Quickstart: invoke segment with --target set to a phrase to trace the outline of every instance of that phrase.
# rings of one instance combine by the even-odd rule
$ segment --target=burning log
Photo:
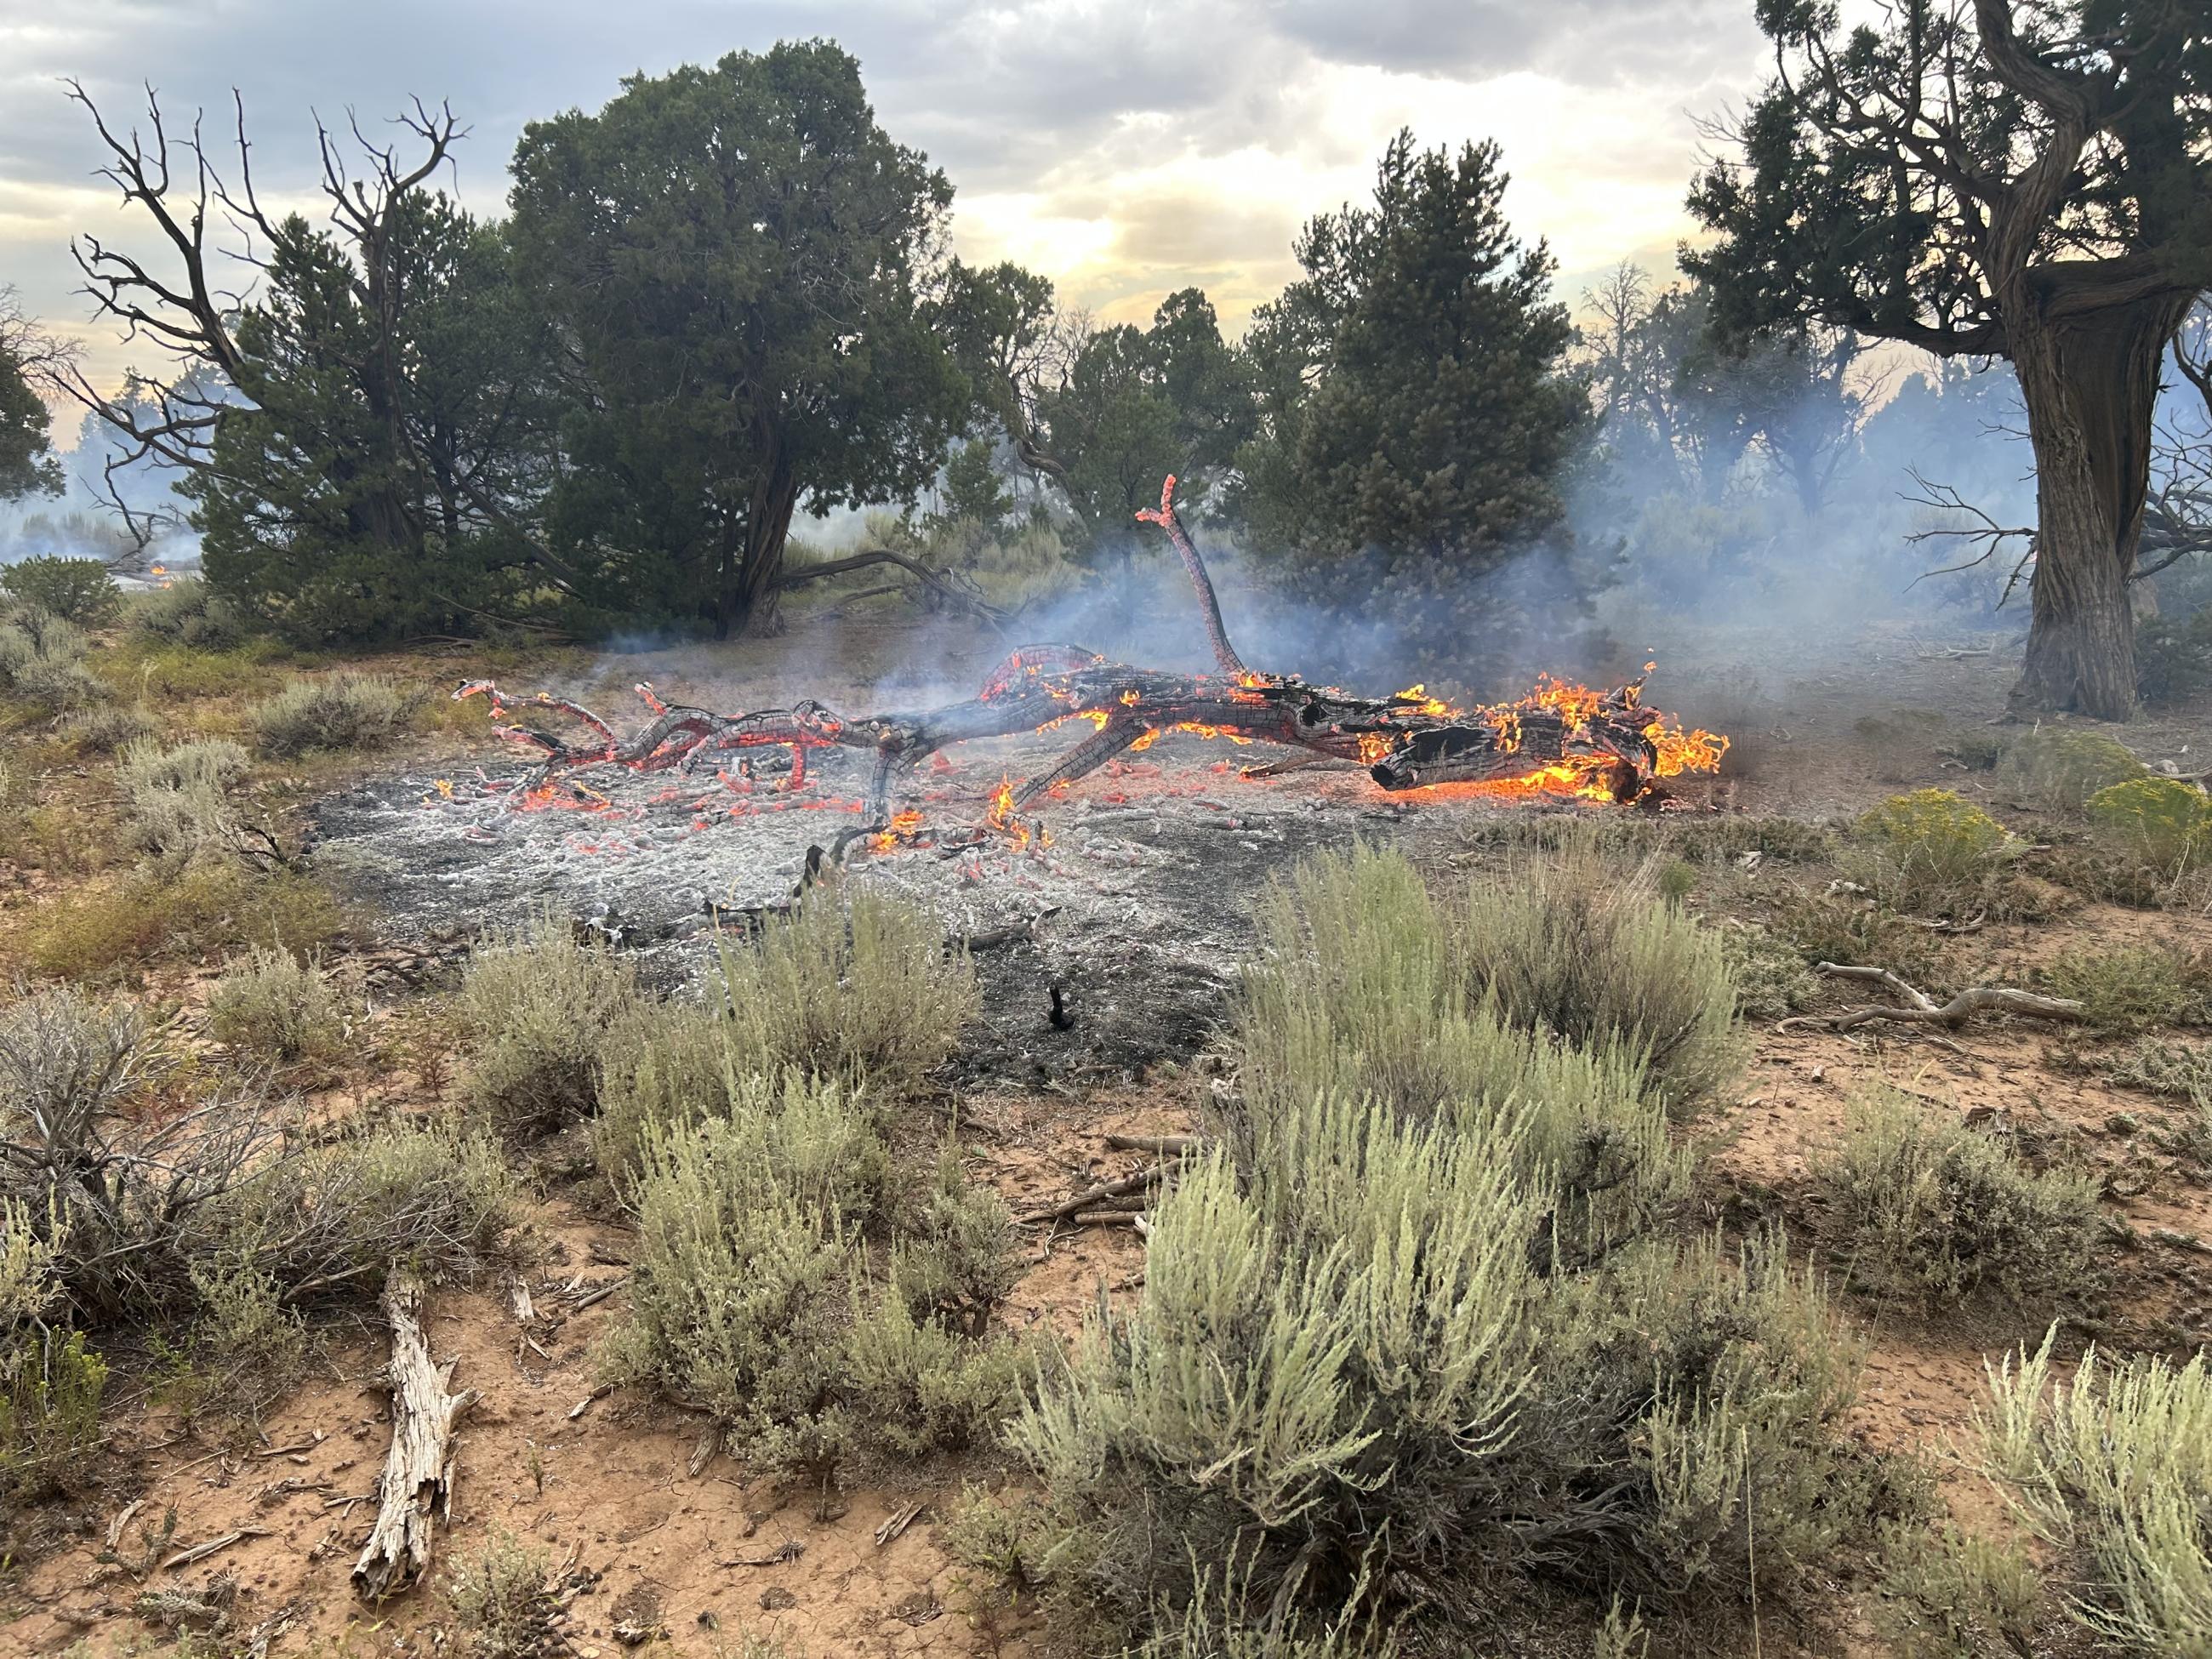
[[[496,720],[526,705],[568,715],[588,727],[592,740],[574,744],[525,726],[501,724],[499,735],[538,749],[544,758],[509,793],[518,807],[605,801],[564,774],[602,765],[690,774],[711,758],[754,748],[786,750],[792,790],[804,786],[808,750],[844,746],[873,753],[863,826],[837,836],[834,856],[864,836],[880,849],[924,839],[919,812],[894,812],[896,785],[921,762],[955,744],[1087,723],[1091,732],[1044,772],[1002,787],[970,842],[999,830],[1027,839],[1018,817],[1047,794],[1175,730],[1302,750],[1301,760],[1357,763],[1386,792],[1462,784],[1511,799],[1550,794],[1625,802],[1649,796],[1659,778],[1716,769],[1729,741],[1643,707],[1641,678],[1603,692],[1543,678],[1527,697],[1461,711],[1418,686],[1377,699],[1247,668],[1228,638],[1206,567],[1176,513],[1170,475],[1158,507],[1136,515],[1164,529],[1187,568],[1220,672],[1188,676],[1121,664],[1073,644],[1026,645],[1008,656],[971,700],[938,708],[845,718],[814,702],[733,714],[665,704],[644,684],[635,688],[655,718],[632,739],[618,738],[608,723],[577,703],[542,693],[514,699],[489,680],[463,682],[454,697],[488,696]]]

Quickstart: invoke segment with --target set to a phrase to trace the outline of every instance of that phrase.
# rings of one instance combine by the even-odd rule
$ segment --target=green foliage
[[[476,1659],[534,1659],[556,1641],[552,1621],[560,1610],[550,1580],[550,1556],[503,1530],[488,1539],[481,1551],[462,1559],[453,1571],[449,1593],[454,1610],[467,1633],[469,1653]]]
[[[2002,778],[2027,798],[2051,811],[2080,811],[2099,791],[2148,775],[2148,767],[2128,749],[2109,735],[2080,727],[2052,726],[2038,727],[2017,739],[2008,750],[2002,768]]]
[[[2012,837],[1993,817],[1949,791],[1929,788],[1892,797],[1861,816],[1856,827],[1865,846],[1865,856],[1849,864],[1852,872],[1894,910],[1953,914],[1990,908],[1994,878],[2013,851]]]
[[[2079,1303],[2094,1291],[2099,1279],[2094,1258],[2100,1226],[2097,1179],[2087,1174],[2058,1170],[2033,1173],[2002,1144],[1946,1115],[1936,1115],[1900,1091],[1879,1087],[1855,1104],[1841,1142],[1814,1160],[1813,1173],[1827,1207],[1823,1229],[1859,1284],[1932,1310],[1978,1298],[2018,1308]]]
[[[1440,1118],[1474,1132],[1526,1117],[1525,1130],[1509,1143],[1523,1175],[1557,1185],[1564,1248],[1577,1252],[1646,1224],[1686,1192],[1688,1158],[1674,1147],[1632,1038],[1602,1037],[1591,1049],[1503,1021],[1458,969],[1448,920],[1399,853],[1361,849],[1346,858],[1321,857],[1301,864],[1289,885],[1269,893],[1260,913],[1264,955],[1245,978],[1238,1021],[1242,1079],[1261,1143],[1276,1119],[1326,1093],[1367,1098],[1411,1119]]]
[[[2136,1035],[2154,1027],[2204,1024],[2212,1018],[2212,972],[2203,958],[2169,945],[2124,945],[2106,951],[2075,945],[2063,951],[2039,971],[2041,981],[2052,994],[2081,1001],[2084,1018],[2094,1029],[2120,1035]]]
[[[957,447],[945,465],[940,489],[940,518],[945,524],[969,524],[984,536],[995,536],[1006,529],[1014,499],[1006,489],[994,462],[994,445],[981,441],[970,441]]]
[[[2087,813],[2101,836],[2159,872],[2170,875],[2199,861],[2212,836],[2212,799],[2200,787],[2175,778],[2143,776],[2098,790],[2087,802]]]
[[[1559,556],[1523,562],[1513,586],[1482,582],[1559,523],[1563,470],[1591,420],[1587,392],[1559,371],[1572,334],[1565,309],[1550,297],[1551,254],[1516,242],[1503,216],[1505,177],[1495,143],[1419,153],[1401,132],[1379,161],[1372,207],[1347,208],[1310,222],[1295,247],[1306,276],[1257,313],[1249,343],[1261,386],[1263,434],[1240,457],[1255,545],[1283,549],[1283,574],[1297,592],[1343,622],[1347,652],[1372,652],[1388,629],[1397,661],[1464,660],[1472,641],[1492,654],[1522,634],[1556,643],[1559,625],[1581,605],[1589,574]],[[1542,628],[1514,626],[1541,612]]]
[[[2148,706],[2167,708],[2191,700],[2212,686],[2212,607],[2201,607],[2185,616],[2161,615],[2141,620],[2136,626],[2135,642],[2138,694]]]
[[[112,978],[155,959],[198,958],[261,944],[298,953],[311,951],[344,929],[346,917],[331,890],[301,871],[285,869],[258,876],[227,860],[192,864],[181,876],[149,866],[122,879],[69,892],[36,914],[25,931],[23,946],[30,961],[41,973],[70,978]]]
[[[331,1060],[345,1046],[344,1006],[313,955],[303,961],[285,951],[258,947],[216,981],[209,998],[210,1033],[219,1042],[257,1057],[282,1063]]]
[[[35,606],[76,625],[93,627],[111,620],[121,605],[121,596],[102,560],[34,554],[0,570],[0,591],[21,604]]]
[[[766,929],[756,941],[725,941],[721,951],[722,987],[731,1042],[742,1066],[765,1072],[795,1064],[887,1091],[914,1087],[952,1054],[963,1030],[981,1006],[973,970],[964,957],[946,957],[943,925],[924,908],[866,890],[845,896],[817,890],[794,919]]]
[[[874,120],[854,58],[830,42],[814,40],[629,79],[597,115],[575,111],[526,125],[514,157],[510,238],[593,394],[568,410],[548,518],[558,552],[581,567],[582,598],[600,617],[708,620],[724,633],[772,610],[793,505],[912,500],[974,408],[974,389],[948,347],[929,295],[946,273],[941,238],[952,188],[918,153],[894,143]]]
[[[1998,1541],[1947,1522],[1933,1535],[1924,1525],[1890,1527],[1882,1534],[1882,1579],[1873,1620],[1876,1633],[1899,1659],[1976,1659],[2002,1648],[2015,1653],[2029,1654],[2042,1600],[2042,1587],[2033,1564],[2018,1540]]]
[[[470,1108],[502,1135],[524,1138],[545,1133],[592,1115],[599,1103],[601,1045],[607,1030],[638,1004],[634,969],[598,939],[581,942],[567,920],[547,914],[523,928],[495,933],[483,942],[471,960],[456,1006],[469,1040],[470,1058],[461,1089]]]
[[[255,708],[252,715],[258,748],[265,755],[288,758],[314,750],[354,750],[378,746],[398,734],[411,709],[411,699],[389,679],[347,673],[296,682]]]
[[[87,1456],[100,1439],[99,1412],[108,1370],[100,1356],[88,1346],[82,1332],[52,1330],[31,1337],[10,1336],[0,1352],[0,1490],[19,1503],[65,1490],[83,1472]]]
[[[54,1267],[66,1234],[66,1224],[50,1212],[33,1225],[33,1212],[27,1203],[14,1196],[0,1196],[0,1337],[43,1318],[54,1310],[62,1294]]]
[[[1043,441],[1065,475],[1057,480],[1081,523],[1085,552],[1094,559],[1108,549],[1127,550],[1136,534],[1132,515],[1141,507],[1157,507],[1161,482],[1174,473],[1194,499],[1224,471],[1255,427],[1249,374],[1242,356],[1223,339],[1214,309],[1201,291],[1187,288],[1163,300],[1148,330],[1126,324],[1099,329],[1084,339],[1061,381],[1036,400]]]
[[[56,348],[20,313],[12,288],[0,288],[0,501],[9,501],[36,492],[59,496],[66,485],[59,459],[52,453],[49,434],[52,414],[31,378],[33,366],[49,357]]]
[[[1735,1064],[1735,996],[1721,936],[1651,891],[1645,872],[1623,872],[1590,843],[1578,842],[1548,859],[1525,857],[1506,874],[1476,878],[1451,921],[1455,966],[1472,997],[1491,1001],[1504,1018],[1595,1048],[1614,1043],[1643,1061],[1659,1095],[1677,1109],[1686,1108],[1717,1085]]]
[[[2034,1353],[2009,1357],[1990,1374],[1990,1397],[1979,1417],[1988,1472],[2014,1487],[2019,1513],[2036,1535],[2057,1553],[2077,1588],[2065,1603],[2071,1618],[2124,1652],[2179,1656],[2212,1649],[2212,1543],[2205,1518],[2212,1513],[2212,1383],[2201,1352],[2179,1369],[2155,1355],[2115,1360],[2090,1349],[2069,1381],[2052,1379],[2053,1333]]]
[[[226,1407],[251,1414],[295,1382],[308,1355],[309,1340],[302,1317],[286,1300],[285,1288],[271,1273],[239,1256],[192,1264],[189,1275],[198,1306],[189,1349],[182,1357],[179,1384],[166,1392],[194,1419]]]
[[[125,618],[131,632],[144,638],[205,652],[223,652],[243,643],[247,635],[249,618],[237,605],[214,591],[203,577],[189,576],[175,579],[166,586],[130,599]]]
[[[273,225],[255,292],[230,327],[243,405],[226,408],[205,461],[179,487],[193,501],[210,589],[251,622],[302,646],[470,633],[508,608],[544,611],[553,595],[522,538],[483,503],[529,501],[541,488],[553,421],[545,325],[514,275],[502,229],[472,218],[444,196],[420,185],[392,192],[374,221],[375,246],[365,250],[351,228],[319,229],[296,214]],[[209,604],[199,626],[230,631]]]

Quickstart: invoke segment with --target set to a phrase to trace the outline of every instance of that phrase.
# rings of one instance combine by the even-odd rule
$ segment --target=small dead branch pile
[[[1114,1179],[1096,1182],[1077,1194],[1017,1217],[1018,1224],[1026,1225],[1132,1226],[1145,1231],[1145,1213],[1153,1190],[1165,1182],[1184,1158],[1200,1151],[1200,1141],[1193,1136],[1136,1137],[1109,1134],[1105,1139],[1112,1150],[1150,1152],[1163,1161]]]

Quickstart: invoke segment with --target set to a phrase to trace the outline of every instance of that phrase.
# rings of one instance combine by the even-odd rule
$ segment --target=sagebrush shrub
[[[469,1653],[476,1659],[534,1659],[556,1644],[552,1621],[560,1610],[550,1578],[551,1559],[546,1553],[531,1547],[505,1530],[488,1539],[481,1551],[463,1558],[453,1572],[449,1596],[467,1636]]]
[[[74,624],[38,606],[17,605],[0,617],[0,687],[48,710],[57,712],[91,707],[106,695],[84,664],[91,645],[88,637]]]
[[[2087,800],[2087,813],[2101,836],[2112,845],[2169,877],[2200,861],[2212,838],[2212,799],[2201,787],[2177,778],[2142,776],[2100,790]]]
[[[2212,1380],[2201,1352],[2178,1369],[2158,1355],[2114,1359],[2091,1347],[2069,1381],[2052,1376],[2055,1331],[2033,1355],[2024,1351],[1989,1370],[1990,1398],[1980,1416],[1987,1472],[2011,1486],[2019,1513],[2036,1535],[2057,1553],[2077,1587],[2065,1601],[2070,1617],[2124,1653],[2181,1656],[2212,1651]]]
[[[398,685],[386,678],[343,673],[297,682],[258,706],[252,713],[258,747],[266,755],[289,758],[315,750],[343,750],[372,747],[388,741],[402,729],[411,708],[410,698]]]
[[[1045,1494],[1029,1526],[1051,1587],[1134,1633],[1182,1620],[1220,1564],[1238,1563],[1243,1589],[1214,1635],[1283,1613],[1328,1616],[1369,1586],[1359,1619],[1372,1632],[1401,1613],[1460,1634],[1516,1599],[1516,1574],[1546,1571],[1585,1583],[1632,1587],[1651,1601],[1771,1595],[1868,1524],[1889,1495],[1877,1471],[1838,1432],[1856,1368],[1814,1284],[1766,1244],[1731,1263],[1715,1245],[1645,1244],[1612,1253],[1591,1273],[1559,1273],[1533,1245],[1549,1196],[1516,1176],[1509,1127],[1474,1133],[1327,1097],[1282,1114],[1267,1152],[1240,1172],[1219,1152],[1196,1164],[1155,1212],[1144,1288],[1132,1310],[1095,1314],[1064,1370],[1048,1376],[1009,1431]]]
[[[963,955],[946,955],[944,927],[927,909],[865,890],[847,896],[816,889],[795,919],[767,928],[756,941],[726,941],[721,951],[722,990],[733,1050],[749,1069],[770,1070],[795,1064],[891,1090],[911,1086],[949,1057],[981,1004],[973,969]]]
[[[18,602],[40,608],[71,623],[95,627],[111,619],[120,605],[122,597],[105,562],[98,559],[34,554],[0,570],[0,591]]]
[[[1757,925],[1724,925],[1721,931],[1739,1013],[1747,1019],[1776,1020],[1808,1007],[1817,993],[1819,981],[1808,966],[1802,951]]]
[[[730,1035],[713,1009],[686,997],[665,1000],[641,999],[612,1019],[599,1046],[599,1115],[592,1127],[593,1149],[599,1170],[618,1194],[627,1194],[641,1168],[646,1139],[651,1132],[679,1129],[727,1111],[732,1061]]]
[[[226,738],[201,738],[168,746],[149,740],[128,744],[118,758],[116,773],[134,840],[140,849],[173,866],[188,862],[201,852],[236,847],[240,823],[230,794],[232,786],[250,769],[250,758],[241,746]]]
[[[34,1225],[33,1212],[22,1199],[0,1195],[0,1333],[7,1333],[43,1319],[59,1304],[64,1291],[56,1274],[56,1263],[66,1224],[52,1216],[38,1218],[45,1225]]]
[[[2144,1036],[2108,1062],[2105,1074],[2115,1082],[2158,1095],[2184,1099],[2200,1110],[2212,1108],[2212,1046]]]
[[[530,1136],[548,1133],[591,1115],[598,1108],[602,1073],[600,1054],[607,1032],[640,1005],[634,969],[598,939],[582,942],[565,920],[548,914],[520,929],[494,933],[480,945],[466,970],[456,1006],[468,1036],[470,1056],[462,1085],[469,1105],[503,1135]]]
[[[1899,1659],[1969,1659],[2001,1650],[2028,1655],[2041,1609],[2042,1583],[2020,1540],[1991,1539],[1948,1522],[1933,1533],[1923,1525],[1887,1528],[1882,1537],[1882,1581],[1872,1614],[1875,1632]]]
[[[2100,1226],[2098,1180],[2087,1173],[2030,1170],[2002,1144],[1947,1115],[1935,1115],[1903,1092],[1881,1087],[1856,1102],[1840,1141],[1812,1161],[1813,1176],[1827,1204],[1826,1226],[1857,1281],[1931,1309],[1981,1297],[2014,1306],[2045,1305],[2087,1296],[2096,1285],[2095,1247]]]
[[[968,1179],[956,1143],[949,1140],[941,1150],[933,1180],[900,1218],[901,1236],[893,1247],[889,1278],[894,1293],[915,1319],[951,1322],[975,1337],[982,1335],[991,1311],[1012,1288],[1021,1270],[1012,1247],[1012,1212],[994,1190]]]
[[[1577,842],[1549,858],[1525,858],[1504,874],[1477,877],[1448,922],[1452,959],[1471,1002],[1487,1001],[1505,1018],[1593,1048],[1615,1044],[1644,1063],[1657,1092],[1677,1109],[1697,1101],[1731,1073],[1739,1052],[1734,1025],[1735,992],[1719,934],[1652,891],[1644,872],[1606,859],[1590,843]]]
[[[2037,727],[2009,746],[2002,776],[2022,795],[2049,810],[2078,812],[2100,790],[2148,775],[2147,766],[2121,743],[2104,733],[2069,726]]]
[[[209,1000],[210,1031],[216,1040],[234,1048],[280,1063],[331,1059],[345,1045],[344,1004],[323,973],[319,959],[311,955],[305,962],[287,951],[258,947],[216,981]]]
[[[57,726],[58,733],[77,744],[81,749],[96,752],[113,752],[153,736],[160,728],[160,722],[151,712],[138,705],[109,702],[64,714]]]
[[[714,1413],[732,1452],[764,1468],[805,1468],[824,1476],[854,1453],[906,1456],[972,1443],[1009,1402],[1020,1370],[1009,1344],[973,1340],[986,1321],[966,1316],[1011,1279],[1011,1263],[984,1259],[993,1245],[1003,1257],[1009,1242],[977,1237],[974,1223],[990,1212],[958,1191],[947,1195],[970,1224],[945,1273],[898,1267],[908,1249],[945,1249],[926,1210],[910,1240],[892,1234],[890,1284],[880,1287],[871,1273],[862,1226],[890,1217],[890,1151],[838,1084],[789,1070],[775,1087],[755,1077],[736,1080],[726,1115],[647,1136],[634,1204],[638,1223],[628,1321],[610,1341],[605,1359],[614,1376],[659,1384]]]
[[[246,615],[225,598],[214,592],[201,577],[184,577],[174,580],[167,586],[131,599],[126,620],[131,630],[148,638],[210,652],[226,650],[243,641],[249,629]]]
[[[2212,965],[2201,957],[2169,945],[2123,945],[2106,951],[2079,945],[2061,951],[2039,971],[2043,986],[2057,995],[2079,1000],[2083,1006],[2082,1018],[2094,1029],[2121,1035],[2136,1035],[2158,1026],[2199,1025],[2212,1018]]]
[[[1274,1115],[1329,1092],[1373,1098],[1397,1113],[1480,1130],[1501,1118],[1526,1117],[1525,1131],[1510,1141],[1524,1172],[1553,1181],[1575,1248],[1640,1227],[1686,1190],[1687,1156],[1673,1146],[1665,1115],[1628,1036],[1600,1036],[1589,1048],[1498,1018],[1494,1003],[1474,1000],[1455,959],[1448,919],[1402,854],[1365,849],[1307,861],[1261,902],[1261,955],[1243,981],[1238,1022],[1242,1079],[1258,1135]]]
[[[1893,797],[1861,815],[1856,827],[1863,847],[1861,857],[1846,860],[1847,868],[1888,906],[1901,911],[1959,912],[1990,908],[1994,880],[2016,848],[2011,836],[1996,819],[1950,791],[1926,788]]]

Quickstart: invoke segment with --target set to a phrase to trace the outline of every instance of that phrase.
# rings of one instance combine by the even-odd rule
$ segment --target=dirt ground
[[[574,1583],[564,1650],[592,1659],[623,1650],[743,1655],[751,1637],[780,1641],[791,1659],[1045,1654],[1052,1632],[955,1565],[942,1534],[965,1481],[1006,1479],[988,1465],[897,1471],[834,1494],[755,1480],[705,1449],[704,1424],[659,1399],[595,1390],[592,1346],[620,1308],[627,1229],[552,1181],[538,1220],[544,1255],[526,1280],[537,1316],[521,1324],[501,1286],[436,1293],[428,1328],[434,1352],[479,1399],[463,1421],[453,1501],[431,1584],[380,1608],[358,1603],[349,1584],[386,1442],[382,1337],[364,1325],[324,1331],[321,1371],[245,1431],[213,1443],[192,1434],[118,1362],[98,1479],[40,1517],[38,1547],[0,1576],[0,1649],[25,1654],[159,1652],[178,1638],[132,1611],[146,1591],[203,1592],[222,1607],[220,1646],[258,1654],[428,1654],[457,1650],[447,1572],[507,1533],[550,1553]],[[2206,1170],[2158,1133],[2176,1109],[2100,1078],[2099,1043],[2000,1018],[1935,1036],[1876,1025],[1845,1034],[1753,1027],[1738,1091],[1683,1130],[1710,1154],[1698,1201],[1716,1224],[1807,1218],[1807,1158],[1838,1131],[1853,1091],[1870,1077],[2099,1171],[2115,1238],[2110,1311],[2069,1336],[2180,1353],[2212,1339],[2212,1191]],[[2035,813],[1951,753],[1961,733],[2001,733],[2013,652],[2006,637],[1922,629],[1754,645],[1680,628],[1638,641],[1660,658],[1650,700],[1737,740],[1726,776],[1681,792],[1685,811],[1829,820],[1912,787],[1955,788],[2026,835],[2038,832]],[[1198,1127],[1217,1071],[1206,1021],[1164,1029],[1159,1052],[1117,1079],[986,1079],[947,1099],[970,1164],[1021,1209],[1136,1167],[1144,1155],[1109,1151],[1107,1133],[1175,1133]],[[1947,1502],[1963,1518],[1993,1516],[1996,1500],[1949,1452],[1970,1429],[1986,1365],[2035,1333],[2002,1322],[1927,1322],[1848,1291],[1840,1303],[1869,1347],[1852,1430],[1875,1445],[1930,1454]],[[725,704],[881,693],[900,635],[838,636],[842,684],[822,683],[824,641],[802,627],[769,642],[559,662],[567,685],[607,689],[647,677],[668,697]],[[336,966],[371,999],[355,1063],[316,1089],[325,1112],[428,1104],[450,1068],[420,1054],[412,1023],[464,947],[453,940],[380,939],[370,918]],[[1127,1227],[1030,1232],[1028,1271],[1000,1312],[1007,1327],[1073,1335],[1087,1307],[1131,1296],[1144,1280],[1143,1240]],[[2003,983],[2069,944],[2159,939],[2212,951],[2212,916],[2124,909],[2056,893],[2045,919],[1982,925],[1949,945],[1984,983]],[[1492,831],[1514,810],[1462,801],[1425,807],[1401,832],[1420,859],[1441,870],[1500,857]],[[1759,916],[1778,885],[1825,878],[1774,861],[1700,871],[1688,902],[1715,919]],[[2203,771],[2212,714],[2196,709],[2142,720],[2116,733],[2151,764]],[[479,732],[458,720],[354,774],[500,760]],[[1848,1613],[1825,1632],[1767,1632],[1763,1651],[1881,1652]],[[986,665],[1002,642],[939,629],[935,658],[915,688]],[[188,964],[155,970],[143,988],[192,1028],[210,969]],[[465,659],[441,655],[387,665],[427,683],[465,671]],[[18,872],[0,908],[36,907],[50,884]],[[302,780],[301,802],[348,783],[326,771]],[[173,1555],[227,1538],[222,1547],[171,1567]],[[1820,1008],[1862,1000],[1829,988]]]

